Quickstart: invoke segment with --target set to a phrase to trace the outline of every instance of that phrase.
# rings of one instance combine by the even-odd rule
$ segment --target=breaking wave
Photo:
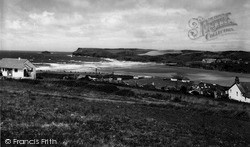
[[[148,62],[146,63],[141,62],[125,61],[120,61],[113,59],[105,58],[105,60],[104,61],[96,62],[84,62],[66,63],[47,63],[41,64],[37,63],[37,70],[48,71],[65,71],[70,72],[68,71],[77,72],[91,72],[95,70],[96,69],[108,69],[113,68],[111,69],[117,68],[115,69],[129,68],[144,67],[142,66],[156,65],[157,63]]]

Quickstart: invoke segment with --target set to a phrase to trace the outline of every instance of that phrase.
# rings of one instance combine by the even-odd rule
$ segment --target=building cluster
[[[170,78],[164,78],[148,76],[143,76],[121,75],[117,75],[113,73],[111,74],[102,74],[97,72],[92,74],[79,75],[76,79],[80,80],[85,79],[98,82],[104,82],[123,85],[133,87],[153,90],[170,91],[188,93],[196,95],[202,95],[212,97],[216,99],[221,98],[228,98],[234,100],[243,102],[250,103],[250,82],[241,82],[237,76],[233,85],[229,87],[225,87],[217,84],[206,83],[202,82],[198,83],[191,82],[186,76],[175,75]],[[25,59],[4,58],[0,60],[0,78],[28,79],[36,79],[36,68],[31,62]],[[67,80],[67,77],[62,79]]]
[[[166,78],[147,76],[138,76],[122,75],[118,75],[111,74],[107,75],[80,75],[78,79],[82,78],[94,81],[105,82],[116,84],[119,84],[132,87],[140,88],[150,90],[156,90],[174,92],[178,92],[189,93],[195,95],[200,95],[208,97],[212,97],[216,99],[226,99],[228,98],[234,100],[243,102],[250,103],[250,82],[239,82],[238,77],[236,77],[236,79],[233,85],[229,87],[222,86],[217,84],[213,84],[204,82],[195,83],[191,81],[186,77],[173,76],[170,78]]]
[[[248,64],[248,62],[246,61],[242,61],[242,59],[236,60],[234,60],[227,58],[218,59],[214,58],[205,58],[200,61],[204,64],[219,63],[231,63],[240,64],[241,63]]]

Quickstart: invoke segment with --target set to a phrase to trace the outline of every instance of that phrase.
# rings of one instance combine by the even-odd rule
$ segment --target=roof
[[[184,76],[182,80],[191,80],[189,78],[185,77]]]
[[[152,82],[156,88],[161,89],[163,87],[168,87],[172,86],[176,87],[178,84],[178,87],[180,87],[184,85],[187,86],[191,84],[192,83],[186,83],[178,82],[176,83],[175,81],[167,80],[163,80],[165,79],[158,77],[154,77],[156,78],[141,79],[133,80],[135,79],[129,80],[128,80],[125,82],[132,86],[135,86],[137,84],[138,86],[151,85],[152,85]]]
[[[198,87],[204,90],[208,90],[221,91],[225,91],[229,88],[228,87],[222,86],[221,85],[208,83],[200,82],[201,83],[197,84]]]
[[[239,88],[242,93],[245,97],[250,98],[250,82],[241,82],[238,84],[236,84]]]
[[[27,68],[35,68],[35,66],[30,62],[26,59],[22,59],[18,58],[20,59],[10,58],[4,58],[0,60],[0,68],[11,68],[22,69],[26,67]]]

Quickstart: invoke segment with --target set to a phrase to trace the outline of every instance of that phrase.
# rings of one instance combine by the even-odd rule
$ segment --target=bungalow
[[[182,75],[176,74],[177,75],[173,75],[170,79],[172,81],[181,81],[183,77]]]
[[[174,75],[169,79],[172,81],[176,81],[174,82],[179,81],[185,83],[190,82],[190,79],[184,76],[180,75],[176,74],[178,75]]]
[[[190,79],[186,77],[183,77],[182,81],[180,81],[186,83],[191,81],[190,80]]]
[[[250,82],[240,82],[238,77],[235,78],[235,83],[229,88],[228,93],[229,99],[233,99],[234,100],[243,102],[250,103]]]
[[[22,59],[20,58],[16,59],[12,58],[4,58],[0,60],[0,72],[1,72],[3,77],[18,79],[35,79],[36,77],[36,68],[31,62],[26,59]]]

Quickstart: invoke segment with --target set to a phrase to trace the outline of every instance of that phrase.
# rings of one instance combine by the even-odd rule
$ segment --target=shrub
[[[115,85],[107,84],[101,84],[99,85],[89,84],[85,87],[89,89],[105,92],[108,93],[112,93],[118,91],[119,91],[119,87],[118,89]]]
[[[179,97],[175,97],[171,100],[174,102],[181,102],[181,98]]]
[[[119,90],[119,88],[115,86],[110,84],[105,84],[107,85],[98,85],[96,86],[97,90],[102,91],[107,93],[111,93],[115,92]]]
[[[195,95],[199,95],[199,92],[195,91],[192,91],[191,94]]]
[[[66,81],[60,80],[62,81],[57,81],[54,83],[61,85],[62,85],[70,87],[76,87],[77,85],[75,81]]]
[[[37,76],[36,79],[43,79],[43,77],[41,76]]]
[[[158,93],[154,94],[153,93],[152,97],[158,99],[163,99],[163,95]]]
[[[30,84],[34,84],[35,85],[40,83],[40,81],[38,80],[25,79],[21,79],[18,81]]]
[[[127,96],[129,97],[132,96],[130,97],[135,96],[135,92],[131,91],[133,90],[125,89],[123,89],[118,91],[114,94],[122,96]]]
[[[82,87],[86,87],[88,84],[88,82],[84,81],[80,81],[76,83],[76,86]]]
[[[183,93],[187,93],[187,87],[183,86],[181,86],[180,91]]]
[[[232,117],[237,119],[249,121],[250,118],[248,113],[245,111],[236,111],[232,113],[231,116]]]

